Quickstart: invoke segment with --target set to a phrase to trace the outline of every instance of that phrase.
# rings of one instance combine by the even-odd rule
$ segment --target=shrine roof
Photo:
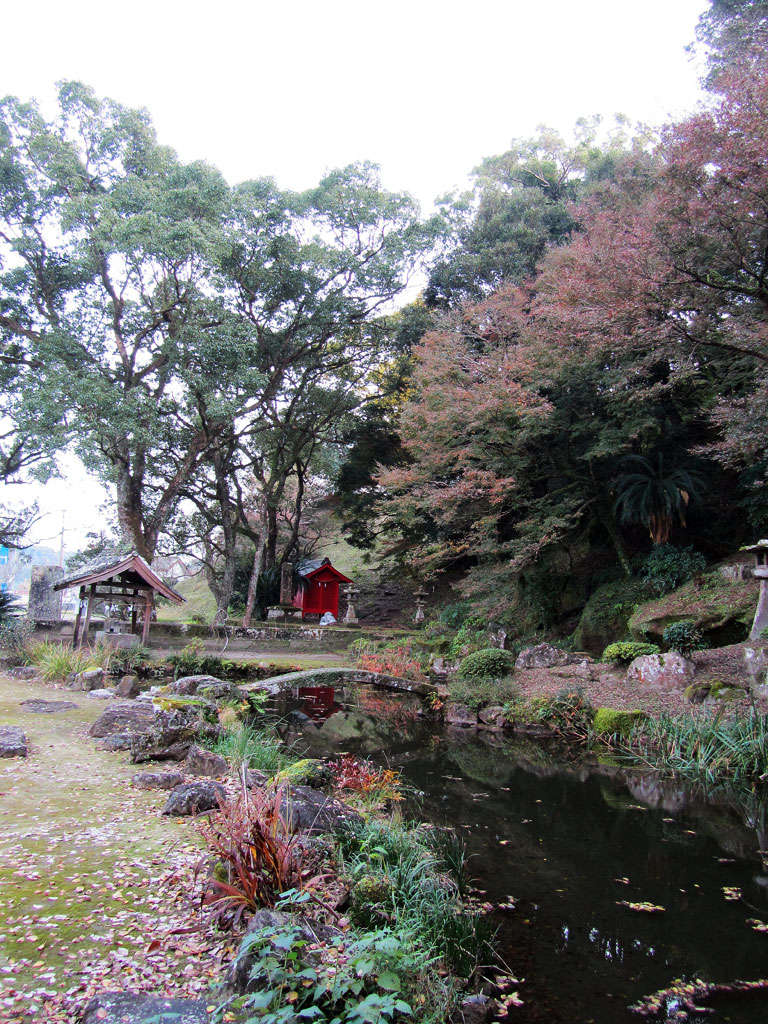
[[[297,565],[297,573],[303,578],[310,578],[322,569],[328,570],[335,574],[341,581],[348,582],[352,582],[352,580],[333,567],[328,557],[309,560],[305,560]]]
[[[146,590],[148,588],[178,604],[183,603],[186,599],[158,576],[141,556],[134,552],[119,554],[91,561],[74,572],[62,578],[52,589],[59,590],[111,581],[129,586],[134,585]]]

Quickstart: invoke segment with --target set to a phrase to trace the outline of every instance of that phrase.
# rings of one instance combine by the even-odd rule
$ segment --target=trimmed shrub
[[[628,663],[643,655],[652,655],[660,653],[660,648],[655,644],[651,643],[628,641],[614,642],[606,647],[601,657],[601,661],[606,663],[613,662]]]
[[[696,627],[695,623],[689,619],[669,624],[663,631],[663,642],[670,651],[675,651],[685,656],[689,656],[694,651],[706,649],[708,645]]]
[[[458,675],[463,679],[500,679],[512,673],[514,666],[515,658],[511,652],[496,648],[486,648],[467,655],[460,664]]]
[[[646,713],[640,710],[624,711],[603,707],[596,710],[593,722],[594,731],[598,734],[628,736],[635,726],[647,718]]]

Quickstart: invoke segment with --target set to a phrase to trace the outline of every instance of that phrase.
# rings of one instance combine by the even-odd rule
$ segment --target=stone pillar
[[[59,566],[33,566],[31,572],[28,612],[29,617],[36,621],[61,620],[62,598],[62,591],[54,591],[52,586],[64,577],[64,570]]]
[[[293,564],[289,562],[284,562],[281,566],[280,598],[279,602],[281,606],[292,606],[293,600]]]

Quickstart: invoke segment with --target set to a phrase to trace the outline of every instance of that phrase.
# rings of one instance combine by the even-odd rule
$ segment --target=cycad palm
[[[641,524],[648,527],[650,536],[654,544],[667,543],[676,522],[686,527],[686,513],[690,502],[698,499],[703,480],[699,474],[680,468],[665,471],[663,453],[658,453],[655,462],[641,455],[631,455],[622,459],[620,464],[634,469],[630,472],[626,472],[619,476],[614,483],[615,503],[614,508],[622,525]]]

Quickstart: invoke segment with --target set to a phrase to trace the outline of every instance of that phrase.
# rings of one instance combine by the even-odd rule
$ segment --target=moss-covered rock
[[[584,607],[577,627],[573,635],[573,645],[576,650],[583,650],[598,655],[610,642],[627,634],[628,622],[639,604],[646,599],[647,593],[642,582],[632,579],[623,579],[604,584],[594,591]]]
[[[687,700],[692,703],[699,703],[719,701],[726,702],[743,699],[745,693],[744,689],[728,685],[720,680],[715,679],[708,681],[703,681],[692,684],[685,689],[684,694]]]
[[[275,776],[275,780],[278,784],[285,783],[292,785],[304,785],[319,789],[331,780],[332,774],[328,766],[321,761],[316,759],[305,758],[295,762],[283,769]]]
[[[639,606],[629,621],[629,630],[635,639],[662,643],[664,628],[680,620],[690,620],[713,648],[739,642],[747,638],[754,616],[759,586],[755,579],[728,579],[716,570],[688,582],[673,592]]]
[[[633,728],[648,716],[642,710],[624,711],[603,707],[597,709],[594,717],[593,726],[596,733],[602,735],[612,735],[617,734],[623,736],[629,735]]]

